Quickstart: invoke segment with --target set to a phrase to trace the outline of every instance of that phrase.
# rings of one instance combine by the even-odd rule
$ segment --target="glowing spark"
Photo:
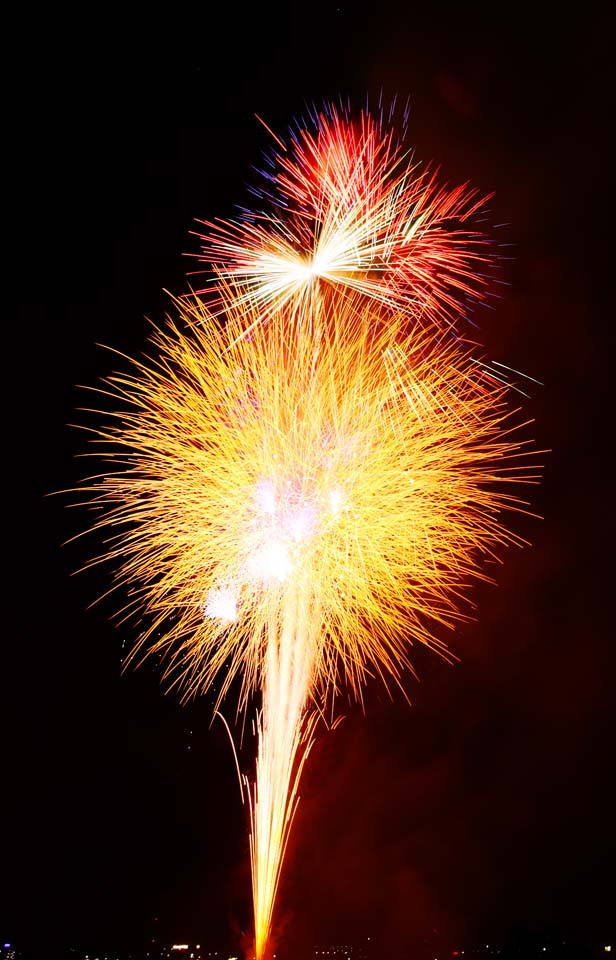
[[[204,608],[204,612],[205,616],[220,620],[224,622],[234,622],[237,618],[237,599],[233,591],[227,588],[217,588],[209,590]]]
[[[278,541],[274,541],[263,546],[249,561],[251,570],[255,576],[264,581],[274,580],[283,583],[289,576],[292,570],[292,566],[290,558],[284,544]]]

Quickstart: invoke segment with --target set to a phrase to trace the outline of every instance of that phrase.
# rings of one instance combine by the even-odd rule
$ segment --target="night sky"
[[[93,538],[62,546],[88,525],[87,511],[67,509],[68,497],[47,495],[74,485],[86,474],[86,435],[68,425],[88,422],[84,390],[114,369],[114,359],[99,343],[136,357],[147,348],[148,318],[161,321],[168,306],[165,290],[184,292],[195,218],[229,217],[247,200],[252,167],[271,141],[254,114],[281,132],[309,103],[345,95],[355,103],[410,96],[409,142],[418,160],[439,162],[443,179],[493,192],[489,215],[512,258],[503,265],[501,300],[474,313],[487,354],[542,381],[522,403],[545,463],[544,480],[532,497],[541,520],[521,519],[515,527],[533,546],[505,551],[497,585],[475,589],[479,618],[447,638],[461,662],[452,667],[418,650],[410,704],[370,688],[365,712],[341,702],[344,723],[320,737],[308,764],[279,897],[277,933],[289,945],[373,937],[385,959],[429,937],[453,944],[538,930],[609,934],[613,859],[614,653],[612,619],[612,407],[609,380],[613,349],[611,172],[607,160],[612,74],[608,23],[584,7],[570,21],[515,8],[454,16],[381,1],[365,14],[341,0],[283,14],[258,4],[247,16],[238,5],[179,7],[132,22],[102,6],[70,19],[57,9],[12,27],[6,42],[13,55],[5,114],[10,174],[3,179],[13,261],[3,285],[16,306],[5,312],[5,508],[8,522],[3,657],[3,794],[0,938],[23,943],[138,945],[153,937],[238,945],[251,920],[247,830],[228,739],[207,698],[185,707],[163,691],[156,662],[123,676],[120,663],[138,628],[113,623],[114,602],[89,606],[110,584],[107,570],[72,575],[101,547]],[[251,743],[239,757],[245,770],[251,768]]]

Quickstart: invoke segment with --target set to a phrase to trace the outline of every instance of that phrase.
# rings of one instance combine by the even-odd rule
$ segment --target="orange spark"
[[[296,800],[298,770],[311,743],[313,714],[345,684],[359,697],[370,675],[399,684],[412,642],[420,642],[447,656],[440,628],[464,617],[459,595],[470,578],[486,578],[485,563],[507,543],[521,542],[502,526],[502,511],[525,509],[508,481],[531,481],[536,473],[523,467],[524,444],[513,430],[502,387],[481,379],[481,368],[453,342],[440,348],[431,329],[407,327],[405,315],[383,317],[376,304],[358,295],[322,302],[309,328],[302,315],[273,312],[267,325],[257,323],[256,307],[240,306],[228,291],[223,328],[199,300],[175,302],[179,318],[153,333],[154,360],[135,362],[133,372],[110,376],[103,390],[118,408],[110,425],[94,429],[110,469],[87,484],[87,499],[99,511],[94,526],[107,533],[104,559],[116,561],[118,582],[129,587],[128,610],[146,615],[138,647],[166,655],[166,676],[189,696],[205,690],[224,669],[220,699],[239,675],[244,705],[252,691],[262,691],[256,786],[250,794],[257,957],[265,952],[283,854]]]
[[[202,257],[215,265],[217,279],[206,300],[195,294],[175,301],[167,323],[152,333],[152,357],[108,378],[99,392],[113,406],[100,427],[91,429],[107,467],[84,484],[84,501],[97,511],[93,528],[105,533],[105,553],[92,562],[114,561],[117,587],[128,588],[123,614],[140,616],[143,626],[131,660],[151,652],[164,656],[166,679],[188,699],[220,682],[217,706],[239,678],[241,710],[258,693],[256,780],[243,782],[250,813],[256,960],[266,956],[281,868],[297,801],[300,773],[313,741],[316,719],[344,686],[359,699],[369,678],[400,686],[413,642],[450,656],[441,633],[467,617],[463,597],[469,581],[489,578],[488,567],[506,545],[523,542],[503,524],[505,514],[528,509],[516,485],[537,480],[515,412],[506,403],[507,367],[491,371],[442,330],[455,324],[467,299],[485,297],[486,238],[472,225],[481,200],[467,185],[448,190],[408,161],[394,136],[364,112],[356,123],[329,107],[311,128],[304,124],[271,159],[265,212],[207,225]]]

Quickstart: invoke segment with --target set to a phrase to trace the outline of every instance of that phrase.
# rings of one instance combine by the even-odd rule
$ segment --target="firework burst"
[[[502,510],[524,509],[505,480],[531,481],[535,472],[523,469],[523,444],[512,435],[502,387],[480,380],[476,364],[453,343],[437,348],[434,331],[382,312],[359,294],[315,311],[311,328],[296,313],[272,313],[269,324],[258,324],[256,313],[227,291],[223,327],[198,299],[174,303],[179,316],[153,333],[154,360],[135,363],[132,373],[111,376],[102,392],[113,399],[114,423],[94,430],[110,468],[87,484],[87,500],[99,510],[95,526],[108,534],[102,560],[116,560],[119,582],[130,587],[129,610],[147,614],[139,648],[166,655],[167,675],[189,696],[205,690],[224,672],[220,699],[239,675],[244,705],[253,691],[262,691],[256,784],[247,790],[251,808],[253,877],[257,956],[265,953],[284,848],[295,807],[298,770],[311,743],[312,717],[343,684],[358,695],[370,675],[398,684],[413,642],[423,643],[448,656],[438,629],[461,618],[460,592],[472,577],[485,577],[485,562],[503,545],[517,540],[501,526]]]
[[[450,623],[460,615],[458,593],[470,577],[484,577],[485,560],[503,543],[517,541],[502,525],[502,510],[518,508],[505,479],[531,479],[520,467],[521,444],[512,439],[503,389],[481,379],[479,367],[458,346],[436,347],[432,331],[386,322],[359,297],[309,331],[283,314],[265,328],[253,323],[254,315],[228,301],[226,325],[222,328],[199,301],[175,301],[180,319],[153,333],[156,360],[135,363],[134,372],[110,377],[104,391],[127,408],[114,414],[117,425],[96,429],[111,469],[87,486],[88,500],[100,510],[95,525],[109,533],[101,560],[117,560],[120,583],[132,585],[130,607],[148,614],[151,624],[141,641],[168,658],[168,671],[189,695],[206,690],[224,665],[227,675],[221,698],[236,674],[242,678],[244,699],[261,685],[267,633],[273,623],[281,626],[289,591],[299,591],[315,625],[313,683],[323,692],[337,690],[341,676],[358,695],[368,674],[397,676],[410,639],[443,649],[434,636],[437,624]]]
[[[237,679],[240,711],[258,697],[256,778],[243,780],[243,794],[249,805],[256,959],[266,957],[282,861],[298,799],[299,776],[313,741],[315,724],[343,688],[360,698],[370,677],[401,688],[411,645],[419,642],[448,657],[443,631],[467,616],[463,594],[472,580],[489,578],[489,565],[507,544],[523,543],[504,526],[504,514],[528,509],[517,490],[537,478],[516,413],[506,402],[506,368],[489,369],[444,330],[456,324],[468,300],[485,298],[486,239],[473,223],[482,201],[467,185],[451,190],[409,162],[394,134],[365,112],[356,120],[331,106],[295,130],[269,157],[258,194],[265,211],[204,225],[202,258],[215,267],[215,282],[203,292],[175,300],[166,323],[152,331],[151,356],[108,378],[98,392],[107,411],[99,427],[90,428],[107,468],[83,484],[84,502],[97,510],[93,527],[105,535],[105,551],[92,562],[113,561],[117,585],[127,597],[121,613],[143,621],[132,662],[151,652],[162,656],[167,680],[188,698],[218,685],[218,706]]]
[[[437,172],[412,163],[392,130],[366,112],[355,119],[331,106],[290,132],[288,144],[275,137],[278,148],[265,158],[260,189],[254,190],[264,207],[255,211],[243,210],[239,219],[201,223],[202,259],[236,285],[238,301],[255,303],[266,318],[272,310],[296,305],[318,285],[357,292],[395,310],[403,309],[416,320],[452,326],[459,323],[469,303],[488,296],[486,274],[490,266],[487,237],[477,224],[486,199],[466,184],[451,189],[439,183]],[[214,281],[212,307],[217,308],[218,286]],[[200,294],[213,292],[206,287]]]

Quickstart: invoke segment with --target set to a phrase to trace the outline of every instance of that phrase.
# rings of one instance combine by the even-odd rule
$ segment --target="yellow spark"
[[[176,317],[152,333],[153,359],[134,362],[131,371],[110,376],[100,392],[113,402],[112,421],[92,430],[110,469],[86,482],[86,501],[99,511],[93,527],[106,532],[105,552],[96,562],[112,559],[129,598],[123,612],[141,614],[145,625],[132,659],[149,650],[166,656],[166,677],[190,698],[221,678],[219,704],[236,676],[241,679],[241,707],[255,691],[262,691],[255,787],[248,785],[257,958],[266,952],[281,864],[296,803],[299,773],[312,742],[315,715],[345,684],[359,699],[369,676],[398,684],[409,664],[409,647],[417,641],[448,657],[441,630],[466,616],[460,600],[470,579],[487,577],[485,565],[505,544],[522,542],[502,525],[503,511],[526,510],[510,481],[533,482],[536,470],[524,467],[525,448],[505,399],[505,388],[482,375],[480,366],[453,341],[443,346],[431,327],[408,327],[406,319],[349,290],[296,301],[294,309],[272,310],[267,324],[260,324],[257,307],[228,289],[222,293],[227,322],[222,326],[198,298],[173,302]]]
[[[222,328],[196,298],[176,303],[180,321],[153,332],[156,360],[136,362],[134,372],[110,377],[103,391],[127,408],[111,415],[116,424],[94,430],[112,470],[87,484],[89,502],[104,510],[94,524],[109,534],[101,560],[117,560],[119,581],[132,586],[128,609],[146,613],[148,624],[140,643],[168,656],[168,673],[190,695],[204,690],[227,663],[223,696],[235,674],[242,675],[244,697],[260,686],[267,632],[272,623],[281,624],[287,593],[301,588],[307,604],[318,612],[319,632],[314,680],[321,693],[337,689],[342,672],[357,695],[370,673],[398,675],[411,639],[443,651],[442,641],[434,636],[435,625],[460,618],[458,590],[471,576],[484,578],[483,560],[504,542],[518,542],[502,525],[502,509],[519,509],[516,498],[501,483],[518,470],[522,442],[511,438],[503,387],[477,378],[481,368],[454,344],[436,347],[432,332],[381,321],[377,310],[358,298],[334,300],[313,329],[285,314],[267,328],[254,327],[250,339],[239,336],[254,317],[228,303],[228,323]]]

